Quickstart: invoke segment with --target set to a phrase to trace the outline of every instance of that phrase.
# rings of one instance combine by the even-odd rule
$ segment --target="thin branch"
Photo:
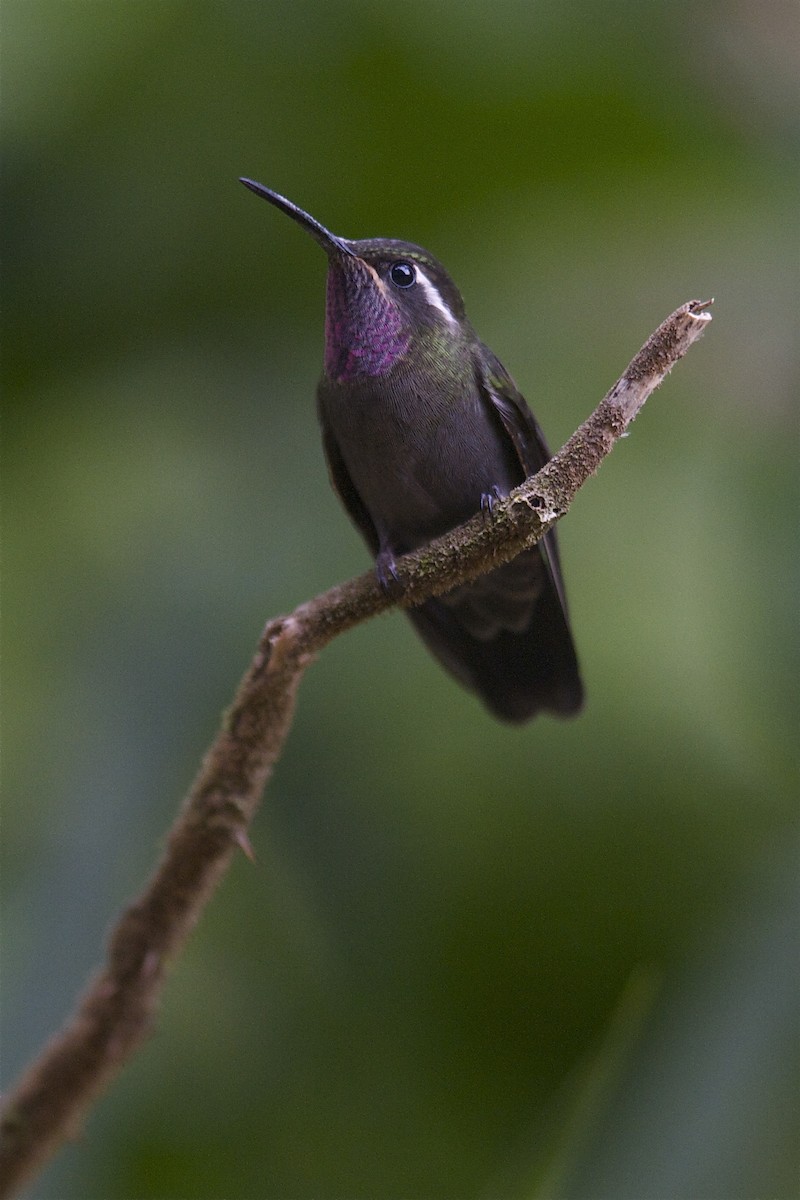
[[[267,624],[247,673],[172,827],[163,857],[139,896],[124,910],[110,936],[105,964],[89,983],[73,1015],[43,1049],[5,1098],[0,1129],[0,1197],[10,1196],[44,1164],[66,1139],[77,1134],[93,1101],[106,1089],[151,1030],[168,966],[182,948],[238,847],[251,852],[247,832],[291,725],[297,690],[305,669],[331,639],[393,605],[370,572],[330,590]],[[491,522],[479,516],[397,563],[403,606],[413,605],[480,575],[534,544],[565,513],[578,489],[595,471],[655,388],[704,330],[710,318],[704,302],[692,301],[677,309],[652,335],[592,415],[542,470],[495,505]]]

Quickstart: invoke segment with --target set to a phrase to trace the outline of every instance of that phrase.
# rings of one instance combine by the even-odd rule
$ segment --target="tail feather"
[[[536,550],[443,598],[432,599],[407,614],[426,645],[442,665],[465,686],[478,694],[488,709],[499,718],[511,722],[525,722],[543,710],[560,717],[574,716],[583,707],[584,693],[568,621],[552,575],[545,570]],[[520,568],[503,578],[508,569],[530,555],[536,555],[536,567],[531,559],[527,565],[529,585],[527,592],[520,585]],[[492,590],[495,598],[494,607],[489,603]]]

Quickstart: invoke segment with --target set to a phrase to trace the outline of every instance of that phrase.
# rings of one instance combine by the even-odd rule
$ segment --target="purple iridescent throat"
[[[342,263],[331,261],[327,275],[325,372],[334,382],[346,382],[361,376],[384,376],[405,353],[410,343],[410,331],[398,306],[394,304],[381,287],[371,269],[354,257]]]

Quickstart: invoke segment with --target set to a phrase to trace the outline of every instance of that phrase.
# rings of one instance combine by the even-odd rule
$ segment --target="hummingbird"
[[[415,243],[385,238],[349,240],[335,235],[294,203],[258,182],[242,177],[241,182],[304,228],[327,254],[324,368],[316,397],[324,449],[333,488],[374,556],[379,585],[390,594],[397,594],[396,558],[424,545],[482,511],[490,515],[494,504],[551,458],[540,427],[508,372],[470,326],[459,290],[437,258]],[[555,532],[550,530],[537,545],[476,580],[406,611],[431,654],[464,686],[476,693],[493,715],[519,724],[544,711],[563,718],[577,714],[583,705],[583,689],[570,627]]]

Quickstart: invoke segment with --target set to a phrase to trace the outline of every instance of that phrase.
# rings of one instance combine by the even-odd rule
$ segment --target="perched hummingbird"
[[[324,248],[328,259],[324,370],[318,390],[318,410],[332,485],[375,556],[378,580],[387,591],[396,589],[395,559],[429,542],[504,496],[551,458],[542,432],[509,374],[467,321],[462,296],[440,263],[424,249],[406,241],[380,238],[351,241],[336,236],[291,201],[245,177],[240,182],[296,221]],[[534,547],[477,580],[408,610],[409,618],[434,656],[500,719],[524,722],[543,710],[567,718],[582,708],[583,691],[568,619],[555,533],[551,531]]]

